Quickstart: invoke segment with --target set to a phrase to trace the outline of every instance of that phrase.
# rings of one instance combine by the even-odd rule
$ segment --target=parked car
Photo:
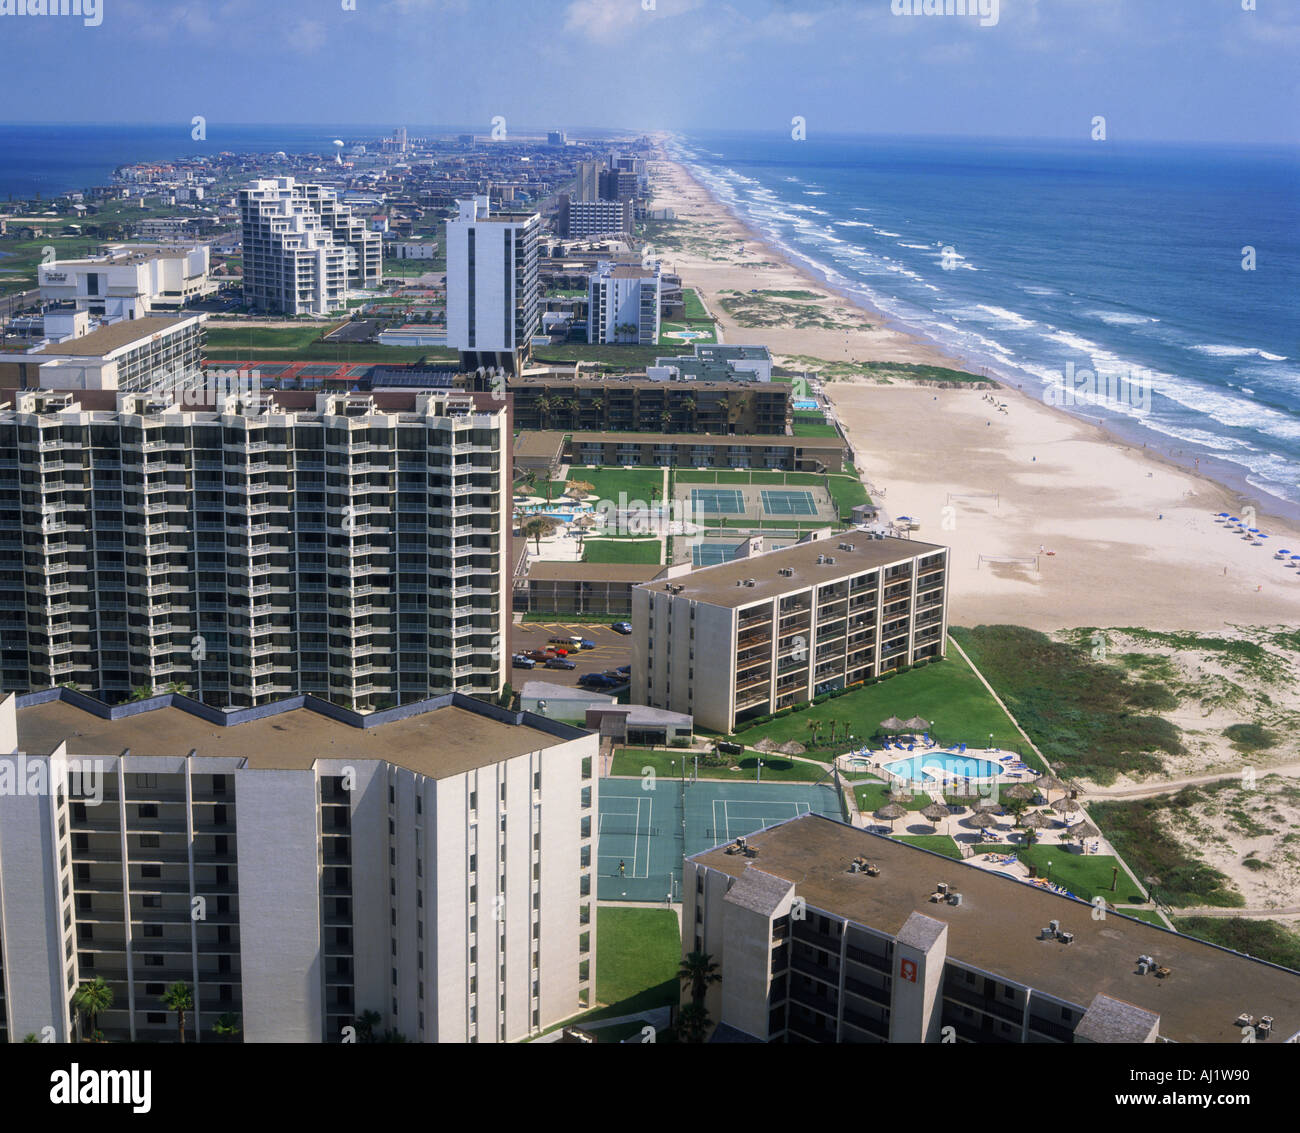
[[[596,646],[596,642],[588,639],[579,639],[578,644],[578,648],[585,650],[590,649],[594,649]]]
[[[603,690],[612,689],[620,686],[622,682],[616,680],[605,674],[589,673],[579,678],[579,684],[584,687],[595,690]]]
[[[536,660],[526,655],[520,654],[512,656],[512,664],[513,668],[532,669],[536,667]]]
[[[549,669],[561,669],[572,670],[576,668],[576,663],[561,657],[553,657],[545,662],[545,667]]]
[[[568,636],[559,636],[550,638],[548,643],[552,645],[563,646],[578,646],[582,641],[582,637],[570,635]]]
[[[550,659],[553,655],[547,651],[538,649],[526,652],[524,656],[536,662],[544,662]]]
[[[630,680],[630,664],[628,665],[620,666],[614,671],[619,675]]]
[[[624,635],[632,634],[632,627],[630,622],[618,622],[612,624],[611,629],[615,632]]]

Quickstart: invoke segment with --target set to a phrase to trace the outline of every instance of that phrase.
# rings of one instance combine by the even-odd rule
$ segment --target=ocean
[[[30,197],[39,192],[43,197],[108,183],[117,166],[138,162],[175,160],[227,151],[239,153],[310,152],[332,154],[335,138],[351,143],[390,134],[392,127],[342,127],[315,125],[235,125],[208,123],[206,141],[194,141],[188,120],[171,125],[57,124],[0,124],[0,200]]]
[[[1200,470],[1290,516],[1300,513],[1300,158],[1298,150],[1160,145],[839,137],[803,141],[753,134],[700,134],[675,138],[669,151],[743,221],[834,289],[878,309],[894,323],[990,375],[1095,421],[1133,443],[1143,443]],[[1247,246],[1254,250],[1254,270],[1243,270]]]

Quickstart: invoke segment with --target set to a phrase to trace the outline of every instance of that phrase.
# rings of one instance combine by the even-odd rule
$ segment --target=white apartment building
[[[642,265],[601,261],[596,272],[588,278],[588,342],[594,344],[624,343],[654,346],[659,341],[660,327],[661,268],[658,264],[648,267]]]
[[[180,700],[110,711],[66,689],[0,701],[0,761],[50,784],[44,791],[0,794],[0,1041],[51,1033],[56,1042],[76,1041],[85,1026],[70,1004],[78,985],[102,976],[113,991],[113,1004],[96,1023],[110,1041],[176,1041],[176,1018],[160,1001],[166,987],[181,981],[193,990],[186,1040],[212,1042],[218,1019],[237,1016],[242,1042],[342,1042],[366,1011],[379,1015],[375,1033],[396,1032],[413,1042],[491,1043],[524,1039],[592,1005],[596,974],[595,886],[598,736],[567,725],[453,694],[370,719],[300,698],[250,712],[223,714]]]
[[[538,271],[540,215],[491,214],[489,196],[483,195],[458,202],[459,214],[447,221],[447,345],[469,355],[515,355],[526,347],[540,322],[540,288]]]
[[[0,352],[0,390],[51,390],[107,391],[147,389],[165,377],[181,373],[198,374],[204,352],[206,316],[147,317],[93,326],[89,312],[70,308],[48,309],[44,315],[45,340],[22,352]]]
[[[561,195],[558,219],[558,225],[562,239],[579,240],[607,236],[624,236],[632,231],[633,210],[631,200],[575,199],[567,195]]]
[[[305,692],[366,712],[454,691],[494,696],[506,681],[510,580],[510,439],[507,408],[489,394],[395,390],[348,394],[233,389],[219,400],[189,404],[191,390],[170,397],[109,391],[0,391],[0,633],[0,688],[24,692],[71,682],[109,702],[183,682],[207,705],[246,707]]]
[[[363,218],[353,216],[350,207],[339,202],[332,189],[284,178],[258,180],[238,192],[238,205],[241,217],[245,300],[252,308],[291,315],[326,315],[344,307],[349,290],[377,286],[382,274],[382,236],[368,230]]]
[[[903,666],[945,654],[947,548],[906,539],[878,538],[857,530],[750,556],[635,587],[632,591],[633,651],[631,701],[693,715],[699,725],[728,734],[747,719],[809,701],[823,693],[850,686]]]
[[[217,289],[209,277],[209,249],[203,245],[176,249],[120,248],[108,255],[78,260],[64,260],[38,266],[38,282],[42,304],[71,304],[78,310],[109,319],[140,319],[156,313],[178,311],[187,304]]]

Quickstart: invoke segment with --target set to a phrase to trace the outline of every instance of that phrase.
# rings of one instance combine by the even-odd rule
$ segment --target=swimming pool
[[[796,400],[792,400],[791,404],[794,409],[803,410],[816,410],[818,407],[818,402],[815,400],[809,400],[800,399]]]
[[[906,781],[942,780],[954,778],[975,780],[994,778],[1002,771],[1001,765],[991,761],[948,752],[933,752],[914,756],[886,764],[883,769]]]

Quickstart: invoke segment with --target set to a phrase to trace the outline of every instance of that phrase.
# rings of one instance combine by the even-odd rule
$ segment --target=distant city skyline
[[[3,118],[11,122],[138,124],[175,120],[179,129],[203,115],[212,134],[223,124],[291,123],[348,126],[456,121],[486,135],[499,115],[509,131],[624,129],[790,131],[797,115],[811,136],[820,133],[1085,139],[1100,115],[1112,140],[1300,143],[1295,58],[1300,42],[1300,11],[1262,0],[1253,12],[1236,0],[1146,6],[1108,0],[967,0],[971,15],[910,15],[914,0],[748,0],[742,7],[716,0],[558,0],[529,6],[501,0],[356,0],[356,11],[316,0],[223,0],[211,5],[166,4],[153,0],[102,0],[99,27],[74,17],[0,15],[0,60],[9,79]],[[610,73],[620,76],[606,98],[590,99],[590,86]]]

